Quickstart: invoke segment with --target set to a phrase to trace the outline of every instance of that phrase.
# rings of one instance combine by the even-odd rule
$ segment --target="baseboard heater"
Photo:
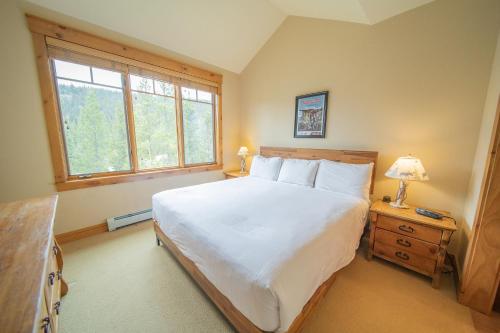
[[[152,218],[152,208],[144,210],[127,214],[121,216],[111,217],[107,219],[108,230],[111,231],[136,223],[147,220]]]

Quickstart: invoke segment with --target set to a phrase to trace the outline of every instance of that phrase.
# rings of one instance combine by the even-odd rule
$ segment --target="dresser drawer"
[[[58,325],[59,309],[58,309],[61,303],[59,302],[61,301],[57,301],[56,304],[53,305],[52,312],[50,316],[51,318],[51,323],[52,333],[57,333],[58,331]],[[57,306],[57,309],[54,308]]]
[[[57,257],[57,251],[53,240],[51,243],[50,251],[47,264],[46,277],[45,287],[44,289],[45,299],[47,306],[49,314],[51,314],[55,303],[59,301],[60,297],[60,283],[61,273],[58,266]]]
[[[380,242],[397,248],[406,252],[409,252],[432,259],[436,259],[440,247],[436,244],[423,241],[379,228],[377,228],[375,235],[375,242]]]
[[[436,264],[436,260],[434,260],[417,255],[407,251],[402,250],[394,246],[387,245],[383,243],[377,242],[374,245],[374,253],[387,257],[398,263],[409,265],[430,275],[434,273]]]
[[[377,222],[377,227],[397,233],[415,238],[436,244],[440,244],[441,240],[442,232],[441,230],[428,227],[403,220],[398,219],[382,215],[379,215]]]
[[[39,333],[43,333],[52,332],[51,327],[50,318],[47,307],[44,297],[41,297],[41,301],[40,312],[38,319],[39,320],[35,323],[37,326],[37,330],[33,331]]]

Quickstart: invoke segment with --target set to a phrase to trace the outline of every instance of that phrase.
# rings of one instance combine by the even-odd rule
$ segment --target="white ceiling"
[[[287,15],[302,16],[369,24],[373,24],[434,0],[146,0],[140,1],[132,0],[19,0],[27,5],[32,4],[141,40],[236,73],[240,73],[281,24]]]
[[[268,0],[274,5],[288,15],[300,16],[318,18],[336,20],[368,24],[374,24],[401,13],[433,1],[434,0]]]
[[[239,74],[287,16],[266,0],[128,0],[26,0],[28,2],[102,27],[167,49]]]

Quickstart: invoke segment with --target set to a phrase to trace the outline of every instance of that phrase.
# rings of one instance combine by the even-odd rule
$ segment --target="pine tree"
[[[75,145],[73,157],[70,161],[71,171],[72,174],[90,173],[104,172],[109,171],[108,155],[109,151],[105,147],[109,147],[110,137],[105,116],[100,110],[95,90],[90,89],[87,94],[85,99],[85,103],[79,114],[77,124],[75,130]]]
[[[139,165],[141,169],[162,167],[178,165],[175,102],[173,98],[136,92],[134,92],[133,97],[134,117]],[[147,87],[144,79],[144,89]]]
[[[213,105],[186,100],[183,100],[184,139],[185,143],[186,164],[190,164],[206,162],[210,162],[214,160],[213,149],[213,129],[212,106]]]

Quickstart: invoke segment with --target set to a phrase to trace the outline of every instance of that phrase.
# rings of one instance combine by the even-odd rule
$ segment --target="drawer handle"
[[[399,230],[410,233],[414,233],[415,229],[410,226],[405,225],[401,225],[397,228],[399,228]]]
[[[48,333],[49,331],[49,327],[50,321],[49,317],[46,317],[42,319],[42,324],[41,328],[42,328],[44,333]]]
[[[57,246],[54,245],[52,249],[55,256],[56,254],[56,257],[58,253],[58,249]]]
[[[48,275],[48,281],[50,286],[53,286],[54,284],[55,274],[56,273],[52,272]]]
[[[394,254],[398,257],[404,260],[409,260],[409,255],[403,252],[398,251]]]
[[[409,241],[401,239],[397,239],[396,243],[397,242],[400,245],[407,247],[411,247],[411,243]]]
[[[59,301],[57,301],[54,305],[54,309],[57,315],[59,315],[60,311],[61,302]]]

